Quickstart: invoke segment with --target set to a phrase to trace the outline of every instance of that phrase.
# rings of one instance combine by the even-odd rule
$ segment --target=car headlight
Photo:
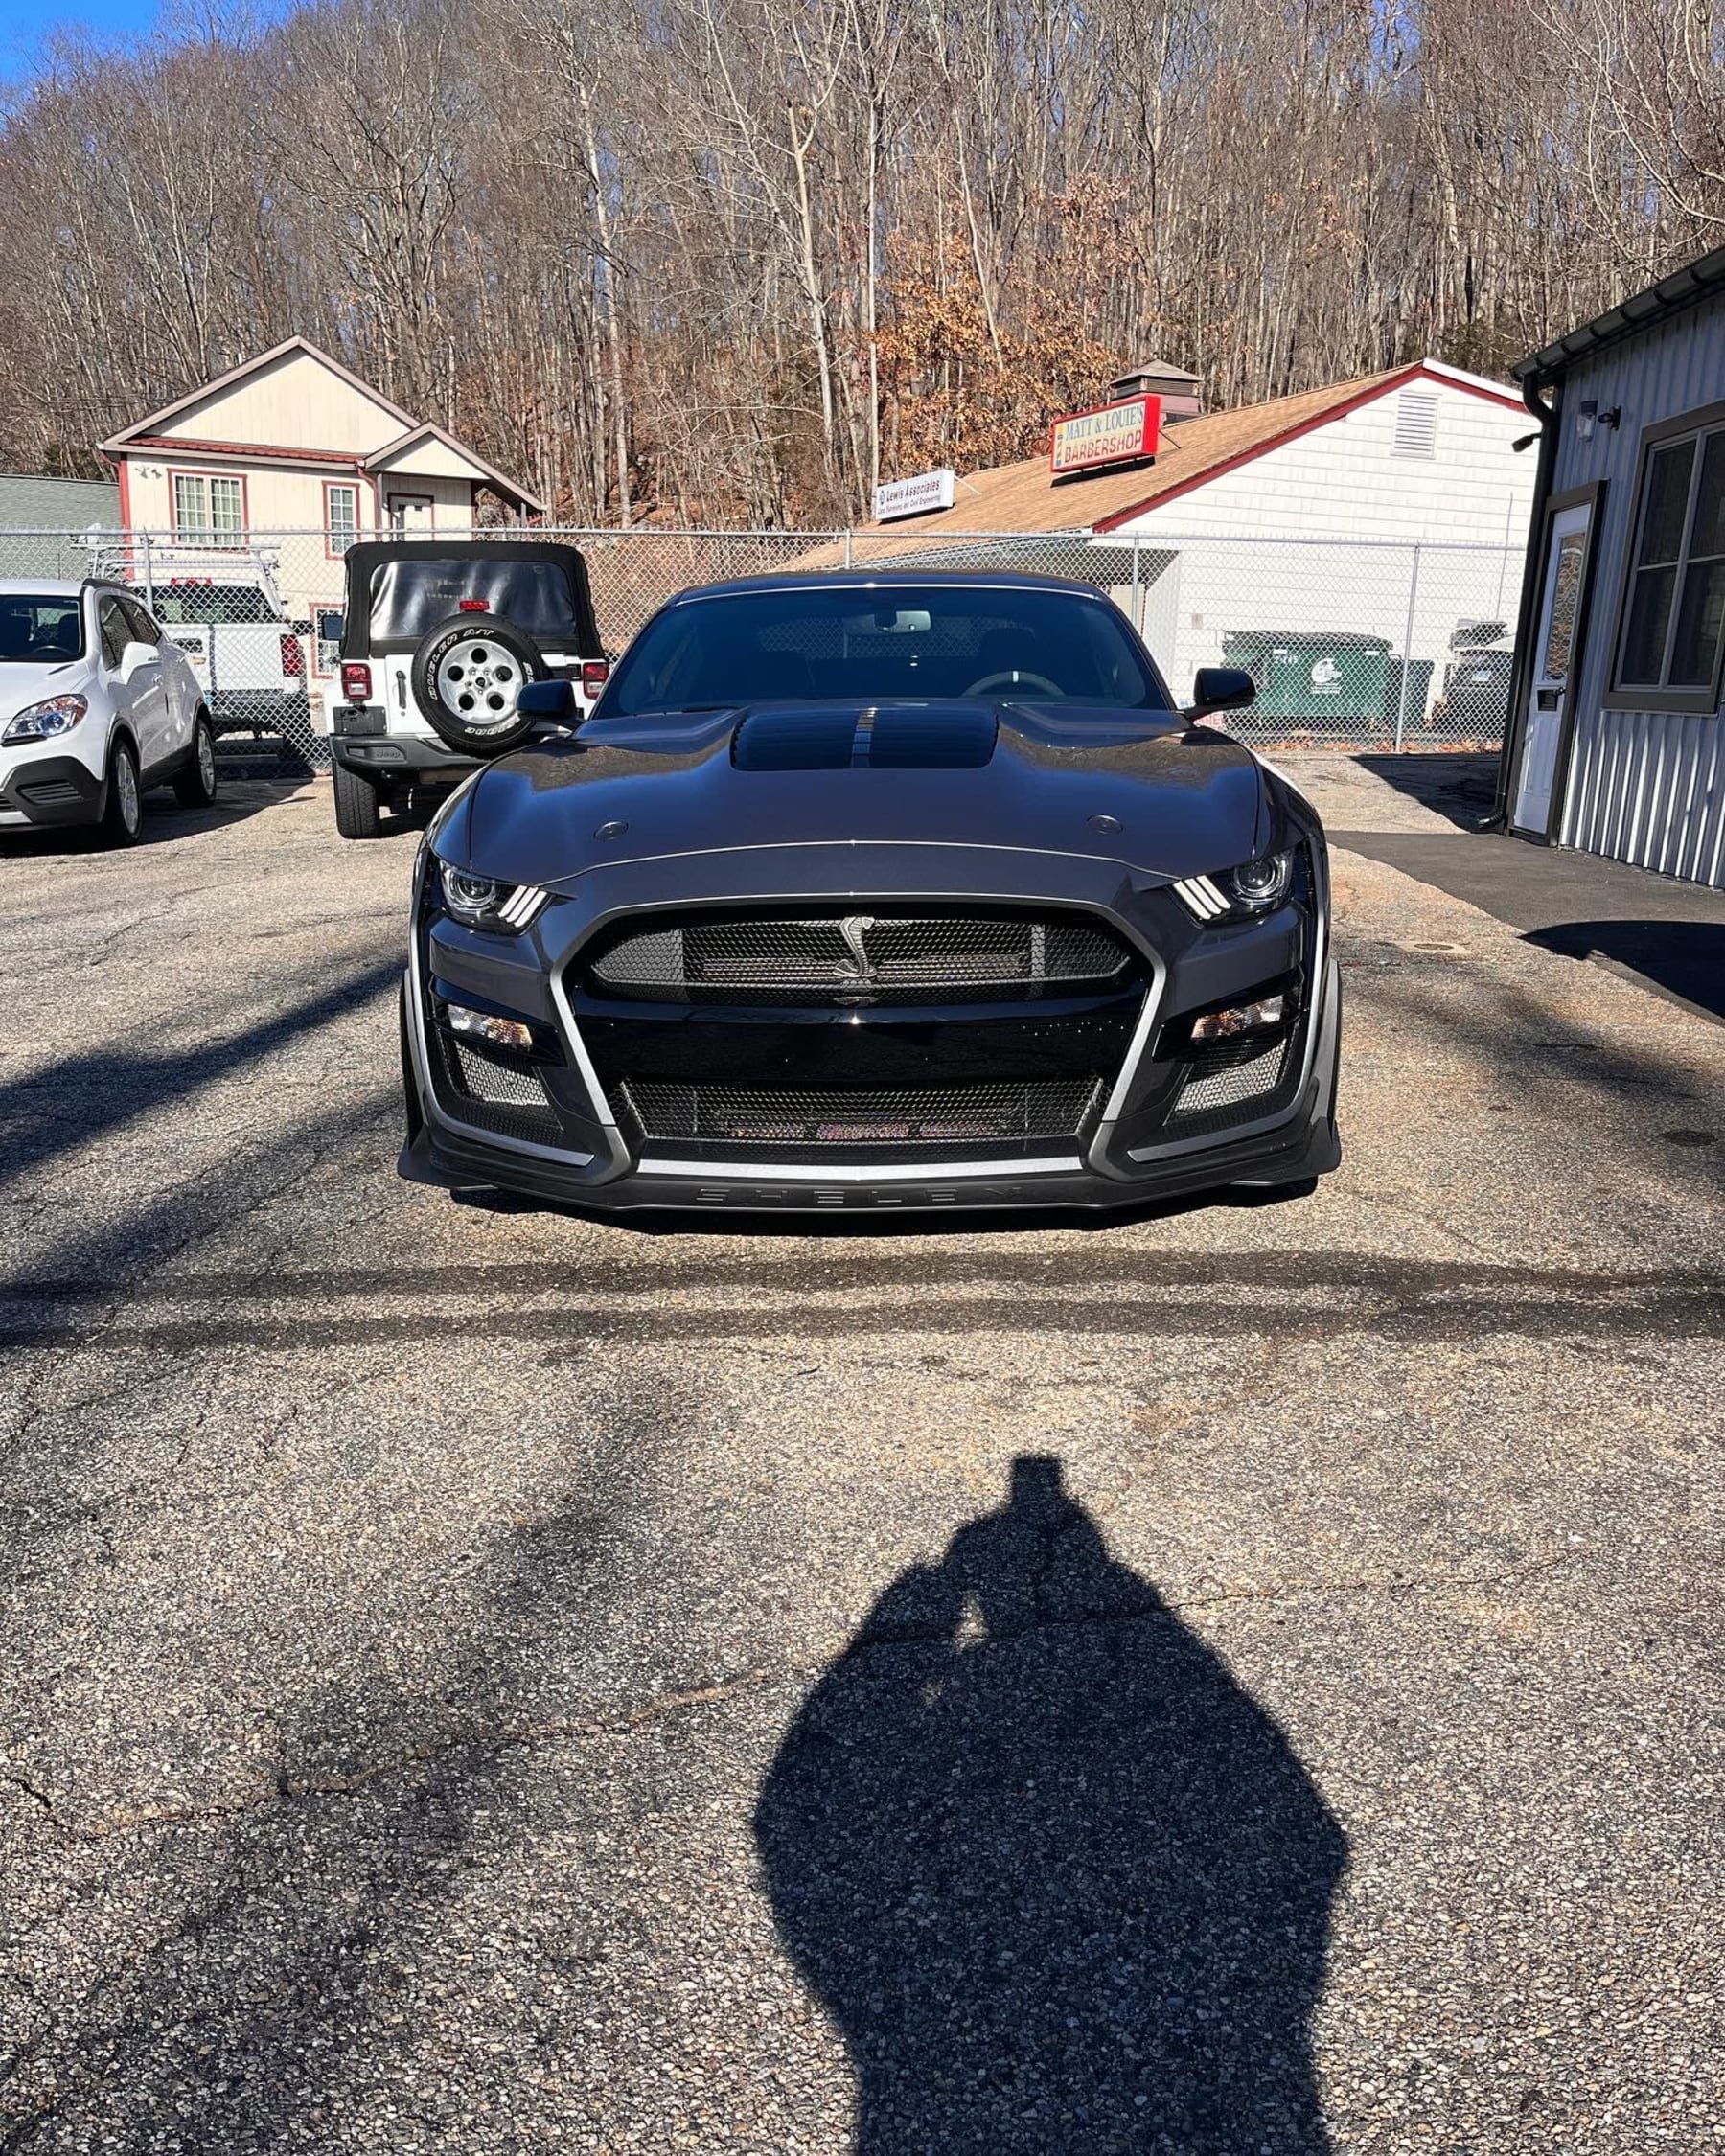
[[[1257,858],[1213,876],[1197,876],[1176,882],[1171,888],[1195,919],[1208,926],[1227,918],[1244,918],[1267,912],[1283,903],[1294,883],[1296,853],[1289,851]]]
[[[68,733],[81,722],[88,708],[87,699],[81,694],[68,693],[32,704],[16,714],[6,725],[0,743],[10,744],[26,741],[54,739]]]
[[[551,893],[539,885],[504,882],[456,869],[439,861],[437,869],[443,906],[449,916],[466,927],[516,934],[526,929],[549,902]]]

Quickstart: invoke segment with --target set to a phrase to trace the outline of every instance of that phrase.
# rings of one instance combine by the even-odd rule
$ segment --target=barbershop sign
[[[1050,473],[1055,478],[1101,466],[1129,462],[1155,455],[1159,446],[1162,401],[1158,396],[1143,396],[1054,420],[1050,445]]]

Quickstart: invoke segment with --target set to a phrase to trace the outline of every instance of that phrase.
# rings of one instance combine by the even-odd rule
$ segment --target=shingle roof
[[[1053,482],[1046,455],[960,477],[954,508],[882,526],[863,527],[884,535],[867,549],[870,560],[925,547],[931,533],[999,533],[1108,530],[1312,427],[1354,408],[1424,373],[1508,400],[1508,393],[1455,370],[1416,363],[1250,406],[1209,413],[1164,427],[1160,452],[1152,464]]]
[[[117,528],[120,519],[118,486],[112,480],[93,481],[23,474],[0,473],[0,529],[22,531],[81,531],[94,522]]]

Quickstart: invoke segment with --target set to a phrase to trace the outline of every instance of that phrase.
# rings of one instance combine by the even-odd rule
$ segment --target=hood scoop
[[[747,713],[737,726],[731,744],[731,765],[740,771],[808,771],[851,768],[898,769],[966,769],[985,767],[995,755],[999,722],[993,707],[981,704],[884,705],[854,708],[779,706]]]

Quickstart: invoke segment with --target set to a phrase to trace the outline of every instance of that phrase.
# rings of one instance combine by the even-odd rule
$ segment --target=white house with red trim
[[[1513,389],[1431,359],[1253,406],[1208,413],[1197,409],[1196,378],[1155,365],[1114,385],[1119,409],[1145,396],[1161,397],[1161,428],[1151,456],[1057,475],[1050,455],[956,477],[952,508],[883,527],[869,554],[924,551],[934,535],[1074,533],[1113,552],[1106,578],[1138,621],[1181,694],[1197,667],[1238,655],[1239,632],[1335,633],[1380,637],[1432,668],[1430,694],[1439,690],[1455,636],[1471,622],[1513,624],[1535,478],[1534,459],[1514,447],[1531,435],[1530,417]]]

